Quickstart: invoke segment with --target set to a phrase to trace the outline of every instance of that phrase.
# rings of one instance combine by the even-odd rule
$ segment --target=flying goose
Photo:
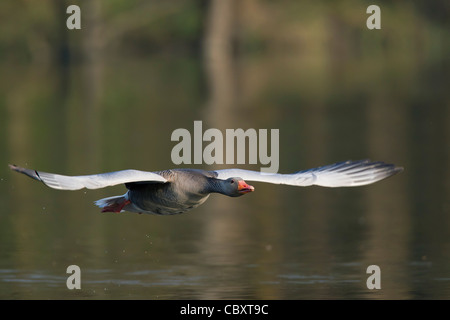
[[[124,195],[109,197],[95,201],[96,206],[102,208],[102,212],[131,212],[166,215],[183,213],[197,207],[205,202],[211,193],[218,193],[232,197],[237,197],[256,190],[245,181],[262,182],[298,186],[353,187],[371,184],[400,172],[403,168],[382,162],[373,162],[369,160],[358,161],[346,161],[311,169],[300,171],[290,174],[268,173],[239,169],[229,169],[208,171],[199,169],[173,169],[161,171],[150,172],[135,170],[126,170],[97,174],[77,176],[68,176],[22,168],[15,165],[8,165],[12,170],[22,173],[52,188],[62,190],[97,189],[120,184],[124,184],[128,190]]]

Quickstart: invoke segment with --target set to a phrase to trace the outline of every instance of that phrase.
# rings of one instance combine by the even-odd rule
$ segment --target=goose
[[[96,205],[101,208],[103,212],[130,212],[165,215],[170,215],[183,213],[197,207],[205,202],[211,193],[217,193],[232,197],[238,197],[252,192],[256,189],[246,182],[249,181],[296,186],[349,187],[354,187],[372,184],[402,171],[404,169],[381,161],[375,162],[368,160],[351,161],[349,160],[289,174],[267,173],[242,169],[203,170],[199,169],[174,169],[150,172],[131,169],[90,175],[69,176],[23,168],[15,165],[9,165],[10,169],[42,182],[49,187],[61,190],[97,189],[122,184],[128,189],[125,194],[106,198],[95,201]]]

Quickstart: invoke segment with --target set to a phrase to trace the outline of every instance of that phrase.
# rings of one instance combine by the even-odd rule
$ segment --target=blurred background
[[[450,3],[445,0],[415,1],[340,1],[194,0],[142,1],[138,0],[44,1],[0,1],[0,274],[0,299],[450,299],[450,90]],[[193,120],[203,120],[203,128],[280,129],[280,172],[287,173],[345,160],[366,158],[394,163],[405,168],[401,174],[376,184],[359,188],[330,189],[317,187],[301,188],[255,183],[256,192],[237,199],[214,195],[203,205],[187,214],[175,216],[100,213],[93,200],[126,192],[124,186],[68,192],[54,190],[8,170],[7,163],[45,171],[74,175],[104,172],[131,168],[150,171],[177,167],[171,162],[172,131],[181,127],[193,132]],[[66,289],[66,268],[73,263],[81,268],[81,290]],[[366,29],[367,7],[373,3],[381,7],[381,30]],[[66,29],[67,9],[72,3],[81,6],[81,30]],[[381,290],[366,289],[367,267],[374,264],[381,268]],[[182,167],[214,169],[220,166],[188,165]],[[261,165],[239,167],[259,170]]]

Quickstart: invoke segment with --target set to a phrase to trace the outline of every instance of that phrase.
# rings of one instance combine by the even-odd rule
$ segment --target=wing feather
[[[97,189],[115,185],[133,182],[143,182],[141,181],[166,183],[168,181],[158,173],[142,171],[132,169],[98,174],[77,176],[68,176],[22,168],[14,165],[10,165],[10,168],[15,171],[22,173],[32,178],[42,182],[51,188],[63,190],[78,190],[84,188],[93,189]]]
[[[290,174],[266,173],[255,171],[239,169],[227,169],[214,171],[219,179],[227,179],[231,177],[239,177],[247,181],[252,181],[299,186],[308,186],[315,185],[327,187],[344,187],[368,185],[391,176],[403,170],[403,168],[382,162],[373,162],[369,160],[361,160],[357,161],[346,161],[311,169],[305,170]]]

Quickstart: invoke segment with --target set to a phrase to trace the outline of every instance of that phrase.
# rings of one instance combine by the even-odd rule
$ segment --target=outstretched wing
[[[214,171],[218,179],[227,179],[231,177],[239,177],[247,181],[256,181],[277,184],[283,184],[297,186],[308,186],[315,185],[327,187],[341,187],[360,186],[370,184],[386,178],[395,174],[403,170],[403,168],[382,162],[372,162],[369,160],[361,160],[359,161],[346,161],[289,174],[275,174],[239,169],[227,169]]]
[[[165,178],[158,174],[153,172],[148,172],[136,170],[125,170],[99,174],[76,176],[68,176],[22,168],[14,165],[8,165],[13,170],[22,173],[32,178],[42,182],[51,188],[65,190],[78,190],[84,188],[93,189],[97,189],[115,185],[133,182],[140,182],[144,181],[149,182],[157,182],[164,183],[168,181]]]

